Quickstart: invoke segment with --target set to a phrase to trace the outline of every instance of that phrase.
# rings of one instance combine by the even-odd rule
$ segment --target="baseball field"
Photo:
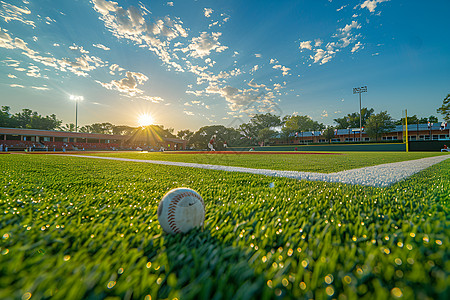
[[[450,284],[449,241],[450,160],[446,159],[412,176],[384,188],[306,180],[171,165],[149,164],[137,161],[120,161],[68,156],[11,154],[0,156],[0,299],[286,299],[444,299],[448,297]],[[382,153],[306,154],[271,154],[257,155],[233,154],[118,153],[95,153],[94,156],[194,163],[278,170],[329,173],[383,164],[417,160],[442,155],[437,153]],[[160,200],[170,189],[189,186],[203,197],[206,207],[205,227],[182,235],[166,235],[159,225],[156,211]]]

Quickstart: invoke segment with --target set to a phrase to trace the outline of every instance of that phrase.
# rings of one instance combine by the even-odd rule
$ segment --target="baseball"
[[[196,227],[202,227],[205,219],[205,206],[202,197],[194,190],[187,188],[177,188],[169,191],[162,199],[159,204],[157,212],[159,222],[163,230],[167,233],[173,234],[176,233],[185,233]]]

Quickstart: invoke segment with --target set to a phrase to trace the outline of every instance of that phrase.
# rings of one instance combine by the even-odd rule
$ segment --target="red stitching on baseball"
[[[177,233],[181,232],[179,228],[176,226],[175,215],[176,211],[178,207],[178,203],[179,203],[181,199],[187,196],[191,196],[197,198],[202,204],[205,211],[205,204],[203,198],[194,192],[188,191],[180,194],[172,198],[172,200],[169,205],[168,210],[168,219],[169,227],[176,233]]]

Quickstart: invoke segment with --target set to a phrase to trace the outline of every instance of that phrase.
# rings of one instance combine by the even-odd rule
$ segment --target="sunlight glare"
[[[141,114],[138,119],[138,122],[139,126],[144,127],[148,126],[153,124],[154,120],[152,116],[148,114]]]

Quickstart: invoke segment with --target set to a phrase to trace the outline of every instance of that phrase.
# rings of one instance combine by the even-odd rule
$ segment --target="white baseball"
[[[162,199],[159,204],[157,212],[160,225],[166,233],[185,233],[196,227],[202,227],[205,219],[205,206],[202,197],[194,190],[187,188],[177,188],[169,191]]]

